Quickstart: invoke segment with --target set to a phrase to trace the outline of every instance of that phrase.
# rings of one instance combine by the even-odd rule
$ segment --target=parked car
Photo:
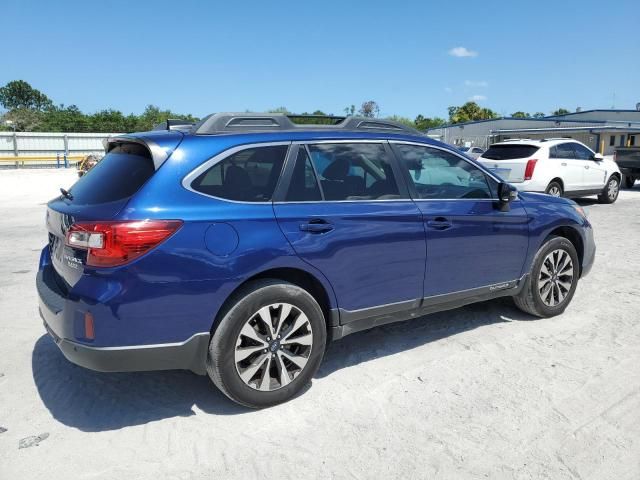
[[[578,197],[597,195],[600,203],[614,203],[618,196],[621,179],[621,174],[617,164],[590,149],[580,142],[570,139],[563,139],[521,140],[510,140],[494,144],[477,159],[480,163],[522,191],[542,192],[555,196]]]
[[[626,188],[632,188],[637,180],[640,179],[640,146],[628,146],[626,147],[617,147],[615,151],[614,159],[624,177],[624,184]]]
[[[250,407],[268,407],[293,397],[312,379],[324,355],[326,343],[361,330],[493,298],[511,296],[522,311],[541,317],[557,316],[568,307],[580,278],[591,270],[595,251],[592,228],[582,209],[571,200],[521,192],[452,147],[433,140],[398,123],[349,116],[336,125],[298,125],[282,114],[218,114],[207,117],[188,131],[166,130],[117,136],[109,139],[105,158],[72,186],[47,204],[48,245],[42,250],[37,278],[40,312],[48,332],[69,361],[99,371],[186,369],[208,376],[230,399]]]
[[[485,152],[484,151],[483,149],[479,147],[469,147],[463,146],[465,147],[459,147],[459,150],[466,154],[472,158],[476,159]]]

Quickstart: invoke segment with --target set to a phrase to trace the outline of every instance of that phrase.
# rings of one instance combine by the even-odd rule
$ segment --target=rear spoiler
[[[103,144],[106,154],[117,145],[123,143],[135,143],[144,146],[149,152],[153,161],[155,170],[156,170],[165,162],[182,140],[182,138],[172,143],[171,145],[161,146],[150,138],[145,136],[121,135],[107,138],[103,140]],[[176,132],[176,134],[182,137],[182,132]]]

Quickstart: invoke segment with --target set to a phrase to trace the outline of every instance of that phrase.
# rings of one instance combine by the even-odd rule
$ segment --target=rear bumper
[[[46,329],[67,359],[80,366],[97,371],[108,372],[143,371],[181,369],[190,370],[198,374],[206,374],[205,364],[210,336],[208,332],[198,333],[182,342],[147,345],[105,346],[100,347],[83,344],[69,339],[73,330],[72,322],[67,319],[72,318],[75,310],[72,302],[64,297],[47,276],[48,265],[37,273],[36,283],[39,299],[39,310]]]

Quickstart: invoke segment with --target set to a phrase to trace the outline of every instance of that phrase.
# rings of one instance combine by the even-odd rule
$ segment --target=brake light
[[[535,168],[536,164],[538,160],[536,159],[531,159],[529,160],[528,160],[526,165],[524,177],[524,180],[529,180],[532,178]]]
[[[87,257],[87,265],[97,267],[111,267],[123,265],[139,257],[160,244],[175,232],[182,225],[182,221],[176,220],[145,220],[143,221],[108,222],[82,222],[72,225],[66,236],[66,244],[71,247],[88,250]]]

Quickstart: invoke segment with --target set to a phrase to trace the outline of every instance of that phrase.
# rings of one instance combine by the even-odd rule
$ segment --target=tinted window
[[[576,156],[575,158],[583,160],[589,160],[593,157],[593,153],[587,148],[580,144],[574,143],[573,142],[572,146],[575,152]]]
[[[492,197],[485,173],[469,162],[453,154],[437,149],[413,145],[406,145],[398,144],[397,147],[403,164],[408,170],[419,198],[428,199],[492,198]]]
[[[574,143],[562,143],[564,144],[559,144],[554,147],[553,158],[564,159],[575,159],[576,155],[575,151],[573,147]]]
[[[304,146],[300,146],[289,186],[285,201],[318,201],[322,199],[316,176],[311,163],[310,159]]]
[[[499,145],[493,145],[481,156],[484,158],[494,160],[506,160],[526,158],[531,156],[539,149],[536,146],[515,144],[511,145],[507,144],[501,144]]]
[[[191,185],[197,191],[220,198],[239,201],[256,202],[269,201],[273,195],[282,167],[287,150],[287,145],[249,148],[238,152],[217,163],[194,180]]]
[[[615,135],[611,135],[609,141],[609,146],[615,146]]]
[[[629,138],[629,146],[635,146],[635,135],[630,135]]]
[[[73,196],[73,203],[79,205],[107,203],[128,198],[138,191],[143,184],[154,174],[155,170],[153,162],[146,148],[137,144],[119,144],[114,148],[100,161],[75,183],[71,189]]]
[[[459,147],[459,150],[463,152],[467,152],[469,151],[469,147]]]
[[[370,200],[400,198],[398,186],[392,170],[390,161],[382,144],[367,144],[363,143],[345,144],[324,144],[308,145],[315,170],[318,174],[325,200]]]

